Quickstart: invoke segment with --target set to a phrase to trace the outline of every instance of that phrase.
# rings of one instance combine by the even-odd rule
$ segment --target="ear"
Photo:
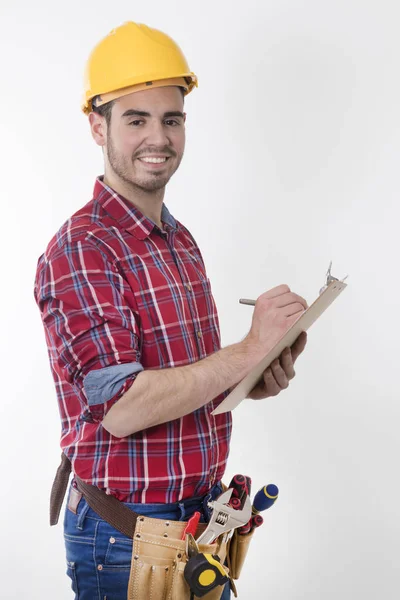
[[[107,126],[106,119],[97,113],[93,112],[90,112],[88,117],[91,130],[91,134],[97,145],[102,146],[106,145],[107,135]]]

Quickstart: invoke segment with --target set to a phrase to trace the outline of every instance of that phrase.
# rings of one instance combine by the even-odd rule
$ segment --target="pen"
[[[254,300],[242,298],[240,300],[239,298],[239,303],[249,305],[255,306],[256,301]]]
[[[328,270],[326,274],[326,282],[324,286],[320,289],[319,294],[320,295],[326,290],[330,283],[334,281],[339,281],[338,279],[332,276],[331,273],[332,262],[331,260]],[[257,301],[250,299],[242,298],[238,300],[240,304],[255,306],[256,302]],[[348,275],[347,275],[339,282],[343,283],[348,277]]]

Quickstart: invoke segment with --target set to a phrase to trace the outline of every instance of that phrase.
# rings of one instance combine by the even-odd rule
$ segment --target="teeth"
[[[165,157],[163,158],[144,157],[143,157],[139,160],[141,160],[148,163],[161,163],[166,162],[167,159]]]

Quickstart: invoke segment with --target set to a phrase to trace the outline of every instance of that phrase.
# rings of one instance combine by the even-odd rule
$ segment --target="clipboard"
[[[216,415],[230,411],[237,407],[247,396],[260,379],[264,370],[268,368],[273,361],[280,356],[284,349],[291,346],[302,332],[309,329],[344,290],[348,286],[344,282],[334,279],[325,288],[311,306],[307,309],[259,364],[255,366],[252,370],[221,403],[211,414]]]

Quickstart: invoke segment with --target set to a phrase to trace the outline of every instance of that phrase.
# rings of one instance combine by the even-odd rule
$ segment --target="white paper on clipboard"
[[[268,368],[273,361],[280,356],[284,349],[291,346],[302,332],[308,330],[311,326],[334,301],[348,285],[343,282],[335,280],[331,282],[321,294],[314,302],[301,316],[267,355],[235,388],[212,413],[214,415],[220,414],[234,409],[243,401],[259,380],[264,370]]]

